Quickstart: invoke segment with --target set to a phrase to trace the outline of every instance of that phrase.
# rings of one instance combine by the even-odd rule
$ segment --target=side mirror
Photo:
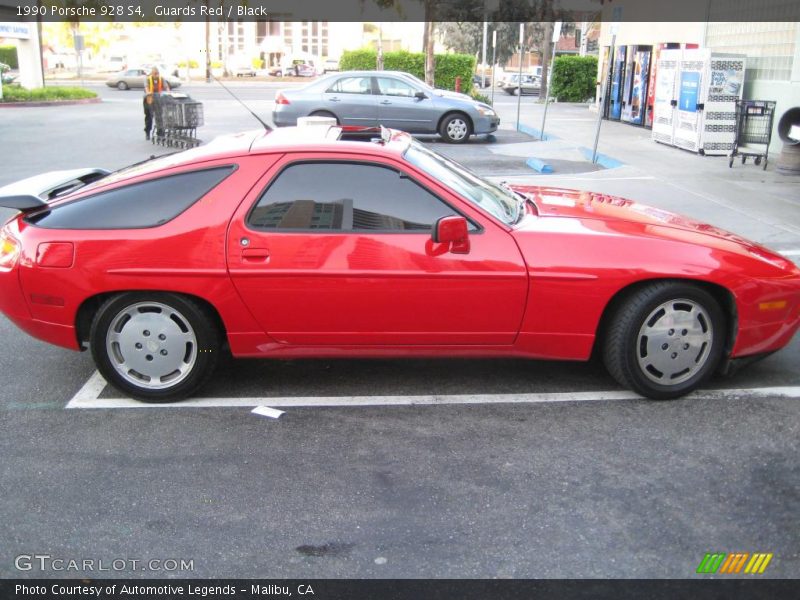
[[[422,100],[427,98],[428,97],[425,93],[421,91],[417,91],[414,96],[417,100]]]
[[[448,244],[450,252],[457,254],[467,254],[470,250],[470,243],[468,233],[468,227],[466,218],[459,216],[446,216],[437,220],[433,227],[432,238],[433,242],[443,244]]]

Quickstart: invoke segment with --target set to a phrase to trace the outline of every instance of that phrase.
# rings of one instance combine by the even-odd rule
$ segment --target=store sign
[[[31,27],[29,24],[21,23],[16,23],[2,22],[0,25],[0,38],[7,38],[30,39],[31,35]]]

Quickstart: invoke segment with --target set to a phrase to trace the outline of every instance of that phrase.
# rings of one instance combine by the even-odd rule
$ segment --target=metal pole
[[[552,80],[548,79],[547,87],[547,91],[545,99],[545,103],[542,121],[540,131],[540,140],[544,141],[545,137],[544,133],[545,129],[545,125],[548,107],[549,103],[550,91],[551,86],[550,85],[551,81]],[[555,59],[556,48],[556,44],[553,44],[552,54],[549,68],[552,73],[554,59]],[[542,76],[547,77],[547,73],[543,73]]]
[[[491,86],[491,102],[493,106],[494,95],[494,91],[496,86],[495,77],[496,55],[496,49],[497,31],[495,30],[493,31],[492,40],[493,51],[492,58],[492,63]]]
[[[542,77],[547,83],[546,87],[547,91],[545,99],[545,103],[542,122],[540,132],[540,140],[543,141],[544,137],[545,125],[551,88],[551,82],[552,78],[548,75],[554,71],[554,63],[557,45],[560,36],[562,25],[561,21],[556,21],[554,25],[552,37],[552,53],[547,72],[542,72]]]
[[[206,83],[211,83],[211,69],[210,46],[210,21],[209,17],[206,17],[205,28],[205,69],[206,73],[205,77]],[[209,2],[205,1],[206,7],[208,7],[208,3]]]
[[[486,88],[486,61],[487,39],[487,30],[488,24],[485,20],[483,23],[482,50],[482,88]]]
[[[609,50],[607,70],[603,80],[601,92],[600,104],[598,108],[598,116],[592,155],[592,163],[595,164],[597,160],[597,151],[603,114],[605,110],[607,87],[611,72],[611,68],[614,58],[614,49],[616,37],[616,32],[612,36],[611,46]]]
[[[518,90],[517,89],[518,95],[517,112],[516,129],[519,130],[520,120],[521,94],[522,64],[524,47],[523,43],[524,39],[524,23],[520,23],[519,45],[520,49],[520,62],[519,67]]]

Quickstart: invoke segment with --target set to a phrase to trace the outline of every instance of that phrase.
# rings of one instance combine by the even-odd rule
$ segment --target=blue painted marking
[[[531,157],[526,160],[526,164],[531,168],[535,170],[544,174],[549,174],[554,172],[552,166],[537,158]]]
[[[519,124],[518,131],[527,134],[543,141],[554,140],[560,139],[558,137],[550,134],[544,134],[544,137],[542,139],[541,131],[535,128],[523,124]]]
[[[598,152],[596,163],[607,169],[612,169],[620,167],[626,164],[612,157],[599,153]],[[592,159],[592,151],[590,148],[582,147],[577,148],[585,158],[586,160],[591,161]]]

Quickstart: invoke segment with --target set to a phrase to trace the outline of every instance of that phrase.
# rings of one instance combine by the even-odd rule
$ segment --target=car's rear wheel
[[[439,132],[444,141],[451,143],[462,143],[466,142],[471,134],[471,124],[468,118],[464,114],[457,113],[446,116],[442,121],[439,128]]]
[[[722,356],[725,336],[725,317],[718,303],[711,294],[696,285],[671,281],[651,283],[636,291],[617,307],[611,317],[604,341],[603,352],[604,361],[611,375],[621,384],[646,397],[659,400],[675,398],[688,393],[700,386],[714,371]]]
[[[335,120],[337,125],[339,124],[339,120],[338,119],[334,114],[327,111],[315,111],[309,114],[309,116],[313,116],[331,118]]]
[[[129,88],[128,84],[127,83],[123,81],[119,81],[117,85],[117,88],[122,91],[128,90]]]
[[[172,293],[132,292],[114,296],[103,304],[95,315],[90,332],[91,350],[98,369],[108,382],[125,394],[146,402],[168,402],[185,398],[199,389],[212,375],[217,362],[220,348],[220,333],[213,316],[204,308],[189,298]]]

